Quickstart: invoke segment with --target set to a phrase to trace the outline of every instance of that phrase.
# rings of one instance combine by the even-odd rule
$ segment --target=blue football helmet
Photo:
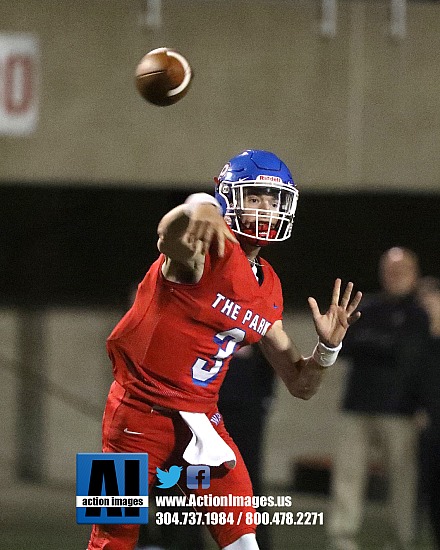
[[[244,237],[250,242],[258,246],[264,246],[270,242],[287,240],[291,234],[299,194],[289,170],[285,164],[274,154],[263,150],[247,150],[233,158],[225,165],[216,179],[215,195],[222,208],[225,220],[235,233]]]

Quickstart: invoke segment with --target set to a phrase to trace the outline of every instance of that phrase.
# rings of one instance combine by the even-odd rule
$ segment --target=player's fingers
[[[229,229],[222,226],[217,232],[218,249],[218,253],[220,257],[224,257],[225,244],[225,240],[228,240],[233,243],[238,244],[239,241],[236,238],[229,230]]]
[[[193,249],[194,253],[198,255],[203,253],[203,242],[200,240],[196,240],[194,244]]]
[[[224,256],[225,248],[225,239],[227,236],[223,228],[218,230],[216,234],[217,244],[217,250],[219,257],[223,257]]]
[[[208,223],[200,220],[199,220],[194,223],[193,231],[194,239],[202,241],[209,225]]]
[[[225,230],[224,233],[226,239],[236,244],[240,243],[239,242],[233,233],[232,234],[229,230]]]
[[[347,308],[347,313],[350,317],[351,316],[358,306],[362,298],[362,292],[358,291]]]
[[[341,284],[341,279],[337,278],[335,281],[333,289],[332,298],[332,305],[336,305],[336,307],[339,303],[339,300]]]
[[[349,282],[346,287],[340,303],[341,307],[346,308],[349,302],[351,294],[353,287],[353,283]]]
[[[183,235],[182,239],[189,243],[191,239],[191,236],[193,232],[193,228],[194,222],[191,220],[190,220],[184,234]]]
[[[185,239],[188,244],[194,249],[197,241],[200,240],[203,235],[203,231],[202,222],[199,220],[190,219],[188,226],[185,233]]]
[[[187,231],[186,231],[181,238],[181,242],[187,246],[192,250],[194,247],[194,242],[192,236],[192,234]]]
[[[212,226],[208,225],[205,230],[201,239],[202,243],[202,254],[206,254],[208,251],[212,241],[213,233],[214,235],[214,230]]]
[[[348,324],[351,325],[357,321],[361,316],[361,312],[356,312],[347,319]]]
[[[318,318],[321,314],[317,302],[313,297],[309,297],[308,299],[308,303],[311,310],[314,318]]]

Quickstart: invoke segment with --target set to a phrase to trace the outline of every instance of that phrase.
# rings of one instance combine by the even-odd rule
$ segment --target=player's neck
[[[254,261],[257,257],[259,253],[261,247],[256,246],[251,244],[243,241],[240,243],[243,250],[249,261]]]

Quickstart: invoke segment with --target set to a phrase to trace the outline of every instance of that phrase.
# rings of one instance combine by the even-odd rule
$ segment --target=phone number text
[[[157,511],[155,514],[155,520],[157,525],[236,525],[244,524],[249,525],[282,525],[309,526],[324,525],[324,516],[323,512],[313,512],[309,511],[303,512],[298,511],[294,512],[286,511],[274,512],[271,514],[268,512],[239,512],[235,514],[232,512],[197,512],[193,511],[185,512],[165,512]]]

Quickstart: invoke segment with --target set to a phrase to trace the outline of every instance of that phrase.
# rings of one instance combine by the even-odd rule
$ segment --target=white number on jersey
[[[196,360],[192,367],[192,376],[193,380],[196,385],[205,386],[209,384],[216,376],[224,364],[224,360],[232,355],[238,343],[242,342],[244,339],[246,334],[244,330],[239,328],[235,328],[216,334],[213,341],[219,346],[216,354],[212,358],[214,365],[210,367],[209,366],[210,361],[200,358]]]

